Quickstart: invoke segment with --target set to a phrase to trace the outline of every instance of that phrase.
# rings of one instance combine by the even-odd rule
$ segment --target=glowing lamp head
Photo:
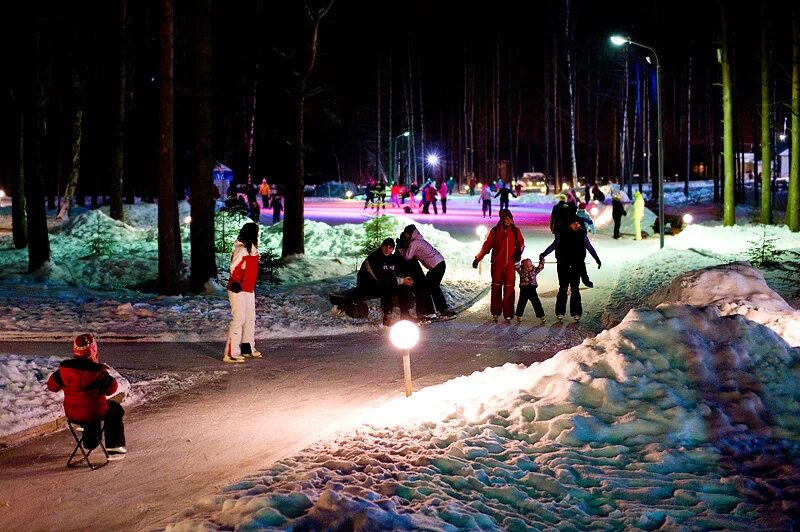
[[[432,154],[428,155],[427,160],[428,164],[432,166],[437,166],[439,163],[439,159],[437,155],[435,154]]]
[[[621,46],[628,43],[629,39],[626,38],[618,35],[614,35],[609,38],[611,43],[615,45],[616,46]]]
[[[347,199],[351,199],[353,195],[352,191],[348,190],[345,193],[346,200]]]
[[[476,227],[476,233],[479,238],[482,239],[485,237],[488,231],[487,227],[483,225],[480,225]]]
[[[190,218],[192,217],[187,215],[184,219],[184,224],[190,224],[192,219]]]
[[[693,216],[689,213],[687,213],[683,215],[682,220],[684,224],[691,224],[693,220]]]
[[[592,207],[590,211],[591,216],[596,217],[599,213],[599,209],[596,207]]]
[[[413,348],[417,343],[419,339],[419,329],[415,324],[407,320],[401,320],[394,324],[390,330],[390,340],[396,348],[405,350]]]

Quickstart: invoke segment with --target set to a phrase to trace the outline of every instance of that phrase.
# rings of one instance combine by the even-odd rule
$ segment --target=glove
[[[598,269],[602,268],[601,267],[601,261],[599,260],[598,259],[597,264]]]
[[[235,281],[230,284],[230,291],[234,293],[238,293],[241,292],[242,288],[240,283]]]
[[[517,251],[513,254],[512,258],[514,263],[520,262],[521,258],[521,252]]]
[[[472,265],[473,268],[477,268],[479,263],[479,261],[477,258],[473,260]]]
[[[541,254],[539,256],[539,260],[542,261],[543,261],[545,257],[543,256],[545,255]]]

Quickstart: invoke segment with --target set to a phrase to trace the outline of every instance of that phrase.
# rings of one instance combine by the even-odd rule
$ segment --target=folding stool
[[[107,464],[109,460],[109,455],[104,445],[103,440],[104,421],[100,419],[99,432],[99,447],[102,451],[105,457],[104,463],[90,462],[90,456],[97,447],[87,451],[83,444],[85,432],[85,426],[89,424],[70,420],[67,420],[68,427],[76,443],[76,445],[71,454],[67,463],[67,467],[75,467],[82,462],[86,462],[90,469],[95,470]],[[73,461],[78,451],[82,454],[83,458]]]

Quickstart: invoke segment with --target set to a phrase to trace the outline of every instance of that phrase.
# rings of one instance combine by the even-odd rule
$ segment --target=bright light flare
[[[6,195],[4,191],[5,190],[0,189],[0,198],[4,198]]]
[[[419,339],[419,329],[415,324],[407,320],[401,320],[394,324],[390,330],[390,339],[394,346],[399,349],[406,350],[413,348],[417,343]]]
[[[684,224],[691,224],[693,220],[693,216],[689,213],[687,213],[683,215],[682,220]]]
[[[192,220],[191,218],[192,217],[187,215],[184,219],[183,221],[186,225],[190,224]]]
[[[596,206],[591,208],[590,213],[592,217],[596,217],[599,213],[599,210]]]
[[[476,227],[476,233],[478,237],[482,240],[486,237],[488,231],[487,227],[483,225],[480,225]]]
[[[614,36],[610,36],[610,42],[616,46],[621,46],[629,42],[629,39],[626,38],[618,35],[612,35]]]
[[[346,200],[347,199],[352,199],[353,194],[352,191],[348,190],[345,193]]]
[[[432,166],[438,166],[439,162],[439,158],[437,154],[431,154],[427,156],[427,163]]]

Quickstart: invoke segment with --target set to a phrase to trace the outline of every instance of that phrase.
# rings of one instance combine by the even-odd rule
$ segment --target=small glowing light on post
[[[183,221],[185,225],[186,223],[187,225],[191,223],[191,216],[186,216]]]
[[[693,216],[689,213],[687,213],[683,215],[682,219],[684,224],[691,224],[693,220]]]
[[[401,320],[393,325],[390,331],[390,339],[394,346],[403,351],[403,364],[404,374],[405,392],[406,398],[412,394],[412,390],[410,360],[410,349],[416,345],[419,339],[419,329],[415,324],[407,320]]]
[[[351,199],[353,195],[352,191],[348,190],[345,193],[346,200],[347,199]]]
[[[487,227],[483,225],[480,225],[476,227],[476,233],[479,238],[479,239],[483,240],[486,236],[488,232],[488,231]]]
[[[598,207],[594,206],[596,207],[592,207],[590,211],[591,216],[595,217],[599,214],[599,210]]]

